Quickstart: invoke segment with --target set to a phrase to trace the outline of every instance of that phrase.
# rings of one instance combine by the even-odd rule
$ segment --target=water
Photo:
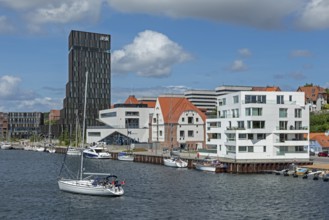
[[[0,150],[0,219],[153,219],[281,219],[329,219],[329,182],[317,181],[266,174],[249,175],[221,174],[216,174],[184,169],[178,169],[157,165],[109,160],[86,160],[87,171],[111,172],[126,180],[125,195],[121,197],[100,197],[67,193],[58,190],[57,179],[64,155],[15,150]]]

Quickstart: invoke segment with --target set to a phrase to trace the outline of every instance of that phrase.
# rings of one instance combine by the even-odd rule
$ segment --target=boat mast
[[[82,180],[83,176],[83,152],[84,146],[85,130],[85,126],[86,110],[87,94],[88,77],[88,70],[86,73],[85,85],[85,89],[84,104],[83,122],[82,139],[81,161],[80,168],[80,180]]]

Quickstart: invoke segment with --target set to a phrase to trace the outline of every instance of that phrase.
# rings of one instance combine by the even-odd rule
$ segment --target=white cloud
[[[144,13],[156,15],[163,15],[176,18],[199,18],[209,20],[214,20],[220,22],[225,22],[258,27],[267,29],[272,28],[276,28],[282,25],[286,19],[303,6],[301,0],[275,0],[247,0],[206,0],[202,1],[198,0],[157,0],[159,1],[141,0],[137,1],[133,0],[108,0],[110,6],[120,11],[128,13]]]
[[[170,75],[173,65],[189,60],[191,57],[188,53],[184,52],[182,48],[176,43],[172,41],[165,35],[154,31],[147,30],[140,33],[135,38],[131,44],[126,45],[123,49],[112,52],[112,71],[114,74],[125,73],[135,73],[140,76],[149,77],[164,77]]]
[[[327,0],[309,0],[304,9],[301,11],[300,16],[298,22],[300,26],[306,29],[324,29],[329,28],[329,1]]]
[[[71,0],[69,1],[63,1],[58,3],[54,1],[54,3],[46,5],[46,6],[38,8],[28,14],[28,19],[34,24],[58,23],[68,23],[82,20],[83,19],[90,18],[94,20],[98,18],[100,12],[100,8],[101,0]]]
[[[13,97],[19,91],[18,86],[21,81],[22,80],[18,77],[11,76],[7,75],[3,75],[5,76],[0,77],[0,99],[5,99]]]
[[[11,32],[15,29],[14,28],[6,16],[0,16],[0,33],[6,33]]]
[[[235,72],[239,72],[247,70],[247,67],[242,60],[236,60],[231,64],[230,68],[230,71]]]
[[[294,57],[307,57],[312,55],[312,53],[310,51],[306,50],[295,50],[291,52],[291,56]]]
[[[250,50],[247,48],[243,48],[238,50],[239,55],[243,56],[244,57],[248,57],[252,55]]]

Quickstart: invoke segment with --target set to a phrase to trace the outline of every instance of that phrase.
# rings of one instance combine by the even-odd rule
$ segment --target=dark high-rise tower
[[[75,128],[76,120],[76,111],[78,114],[79,124],[82,128],[82,123],[84,103],[84,96],[86,76],[86,72],[88,71],[87,99],[86,118],[86,126],[93,126],[101,124],[97,121],[98,115],[98,111],[100,110],[109,108],[111,103],[110,95],[111,83],[111,72],[110,63],[111,59],[110,48],[110,44],[111,36],[107,34],[91,33],[72,30],[69,36],[69,57],[68,81],[66,85],[66,96],[63,102],[63,108],[61,111],[61,123],[68,129]]]

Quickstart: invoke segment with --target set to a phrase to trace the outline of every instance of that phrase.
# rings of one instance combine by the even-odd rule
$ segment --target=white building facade
[[[304,92],[280,92],[240,91],[242,92],[231,93],[218,97],[218,117],[214,119],[207,119],[207,139],[206,143],[208,148],[217,148],[217,156],[240,160],[288,160],[309,159],[309,108],[305,105]]]
[[[122,105],[124,106],[99,111],[99,120],[106,125],[104,126],[88,127],[87,132],[87,143],[100,142],[106,142],[109,144],[120,144],[120,140],[115,140],[115,137],[107,138],[114,134],[118,134],[118,137],[122,135],[136,142],[143,143],[149,143],[149,123],[150,115],[154,112],[154,108],[142,107],[137,106],[135,107],[127,107],[127,105]],[[108,140],[115,141],[115,143],[108,143]]]

